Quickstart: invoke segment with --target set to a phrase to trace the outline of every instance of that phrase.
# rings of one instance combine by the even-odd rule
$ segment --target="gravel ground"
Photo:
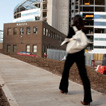
[[[43,58],[39,58],[27,56],[13,55],[8,55],[10,56],[18,59],[33,65],[46,69],[46,70],[58,75],[61,76],[63,69],[64,65],[64,61],[60,61],[49,59]],[[97,72],[96,72],[94,68],[90,67],[87,66],[86,69],[87,67],[87,72],[90,80],[92,89],[94,89],[102,93],[106,94],[106,75],[101,74]],[[76,64],[75,64],[71,67],[69,79],[77,83],[82,84],[82,82],[81,82],[78,70],[76,66]],[[5,96],[3,92],[1,86],[0,89],[0,106],[9,106],[9,105]]]
[[[1,86],[0,88],[0,106],[10,106],[8,102],[7,101],[7,100],[3,92]]]

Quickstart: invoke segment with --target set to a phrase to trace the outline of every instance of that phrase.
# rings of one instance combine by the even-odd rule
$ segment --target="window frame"
[[[29,35],[31,34],[31,28],[32,27],[26,27],[26,34]],[[29,32],[28,29],[28,28],[29,28]]]
[[[35,26],[33,26],[33,34],[36,35],[38,30],[39,29]],[[36,28],[36,32],[35,33],[34,28]]]
[[[28,43],[28,45],[26,45],[26,52],[30,52],[31,50],[30,51],[31,47]],[[29,45],[29,49],[28,47]]]
[[[33,47],[33,53],[37,53],[37,48],[38,48],[36,44],[34,44]]]

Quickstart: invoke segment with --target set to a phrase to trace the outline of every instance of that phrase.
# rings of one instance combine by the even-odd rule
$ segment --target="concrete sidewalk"
[[[49,72],[44,69],[34,66],[19,60],[10,57],[6,55],[0,54],[0,76],[1,76],[0,80],[0,84],[2,85],[8,100],[9,100],[11,105],[14,106],[82,106],[80,103],[81,100],[83,100],[83,88],[82,86],[71,81],[70,82],[69,88],[69,92],[66,96],[66,94],[61,94],[58,88],[61,77]],[[106,106],[106,95],[103,94],[96,91],[92,90],[93,101],[91,105],[92,106]]]

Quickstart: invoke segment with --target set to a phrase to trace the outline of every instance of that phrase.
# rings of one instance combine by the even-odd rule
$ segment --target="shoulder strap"
[[[77,32],[78,30],[76,26],[73,26],[74,31]]]

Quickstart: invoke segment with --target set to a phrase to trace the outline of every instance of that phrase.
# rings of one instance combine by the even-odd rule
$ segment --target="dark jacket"
[[[73,35],[75,35],[75,32],[72,27],[69,27],[69,31],[67,37],[65,38],[72,38]],[[83,30],[82,31],[86,34],[87,32],[87,30],[85,29]],[[78,30],[81,30],[81,29],[77,27]]]

